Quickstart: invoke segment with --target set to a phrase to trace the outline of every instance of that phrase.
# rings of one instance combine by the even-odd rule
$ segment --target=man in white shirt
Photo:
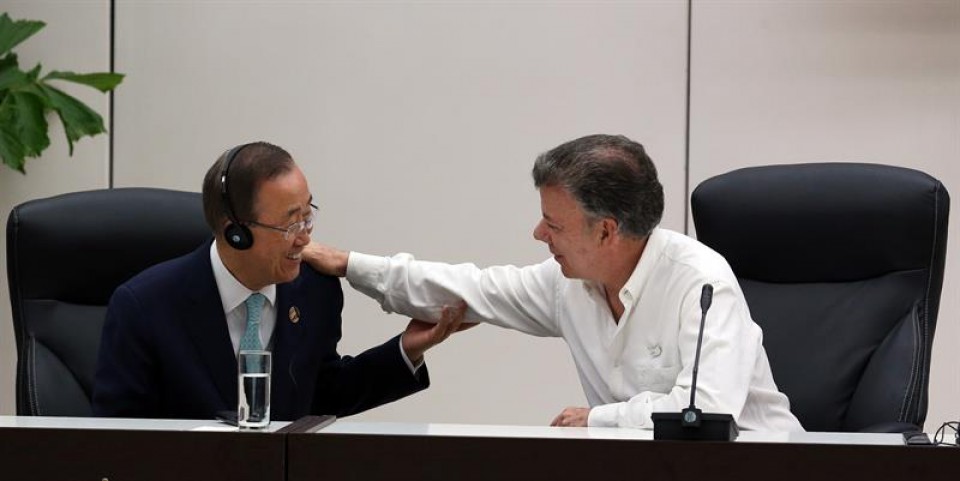
[[[568,407],[553,419],[553,426],[610,426],[652,428],[651,412],[678,412],[688,405],[701,312],[700,299],[703,284],[713,284],[713,303],[705,325],[697,388],[697,406],[706,412],[731,413],[742,430],[802,431],[786,397],[775,385],[762,343],[762,331],[752,320],[745,300],[732,269],[718,253],[684,235],[657,227],[663,212],[663,191],[654,166],[641,145],[622,136],[594,135],[567,142],[537,157],[532,176],[541,196],[542,218],[532,234],[547,245],[554,258],[526,267],[500,266],[481,269],[472,264],[452,265],[414,260],[409,254],[375,257],[311,243],[304,252],[304,259],[319,271],[347,277],[352,286],[378,301],[385,310],[422,318],[438,319],[441,307],[462,298],[469,307],[466,318],[537,335],[563,338],[570,347],[590,407]]]

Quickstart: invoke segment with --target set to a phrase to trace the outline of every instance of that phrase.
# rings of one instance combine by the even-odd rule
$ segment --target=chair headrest
[[[11,212],[7,226],[8,270],[10,280],[16,279],[17,299],[53,299],[77,304],[106,305],[115,287],[151,265],[189,252],[213,237],[203,217],[201,194],[149,188],[121,188],[72,193],[27,202],[18,206]]]
[[[947,221],[949,197],[943,185],[931,176],[915,170],[875,164],[816,163],[745,168],[707,179],[694,190],[692,201],[697,237],[723,254],[740,277],[772,282],[845,281],[869,278],[890,272],[924,268],[930,263],[934,250],[944,248],[945,239],[938,239],[936,225]]]

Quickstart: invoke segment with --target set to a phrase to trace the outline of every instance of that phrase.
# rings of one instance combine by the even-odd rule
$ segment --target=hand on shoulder
[[[323,274],[341,277],[346,276],[347,263],[349,256],[349,252],[312,241],[312,242],[303,248],[302,255],[303,261],[307,263],[315,270]]]

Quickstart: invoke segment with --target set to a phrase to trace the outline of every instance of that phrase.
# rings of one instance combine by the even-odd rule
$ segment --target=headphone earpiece
[[[250,144],[245,144],[234,147],[227,152],[221,174],[221,195],[224,209],[230,222],[224,227],[224,234],[225,240],[229,246],[237,250],[245,250],[252,247],[254,239],[249,227],[240,222],[235,215],[227,188],[227,181],[229,172],[229,168],[236,155],[245,147]]]
[[[248,226],[231,222],[224,228],[224,236],[228,245],[237,250],[246,250],[253,246],[253,236]]]

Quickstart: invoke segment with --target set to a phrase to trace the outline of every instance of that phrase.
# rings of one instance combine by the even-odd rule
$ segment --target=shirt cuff
[[[346,272],[346,278],[352,285],[353,283],[375,287],[381,282],[382,274],[389,266],[389,261],[386,257],[370,255],[351,251],[348,256]]]
[[[418,370],[424,365],[424,361],[422,358],[419,363],[415,366],[412,362],[408,357],[402,346],[402,334],[398,341],[401,355],[408,368],[409,368],[412,374],[416,375]]]
[[[614,403],[596,406],[591,409],[589,414],[587,423],[588,427],[618,427],[619,425],[620,409],[625,407],[626,403]]]
[[[346,275],[346,279],[353,288],[376,301],[386,310],[385,302],[386,298],[385,293],[381,291],[385,283],[384,279],[390,267],[390,260],[385,257],[368,255],[356,252],[350,252],[348,257]]]

